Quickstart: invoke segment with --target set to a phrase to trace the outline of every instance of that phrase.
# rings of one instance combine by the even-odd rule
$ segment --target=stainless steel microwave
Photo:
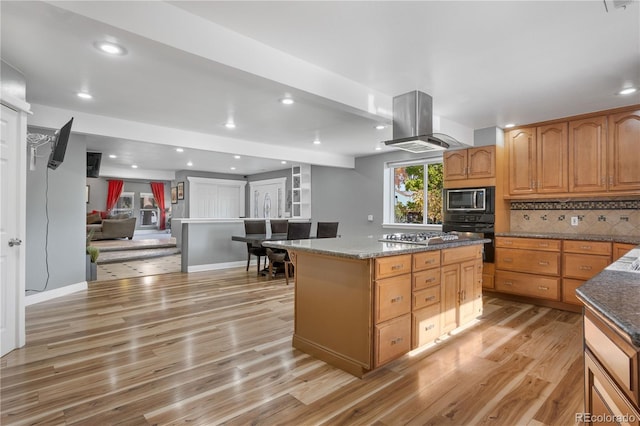
[[[493,214],[495,207],[495,187],[481,187],[479,188],[471,188],[449,189],[444,189],[444,209],[445,213],[462,213],[466,212],[473,213],[478,213]]]

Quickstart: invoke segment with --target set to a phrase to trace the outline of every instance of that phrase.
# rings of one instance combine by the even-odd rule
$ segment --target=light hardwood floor
[[[27,345],[1,359],[1,424],[37,424],[136,425],[159,424],[296,424],[374,424],[379,425],[424,424],[574,425],[575,413],[583,411],[581,317],[577,314],[485,297],[485,315],[472,326],[423,350],[405,356],[360,380],[292,348],[293,318],[293,286],[286,286],[283,279],[270,280],[240,268],[206,273],[178,273],[102,282],[90,285],[88,291],[27,307]]]

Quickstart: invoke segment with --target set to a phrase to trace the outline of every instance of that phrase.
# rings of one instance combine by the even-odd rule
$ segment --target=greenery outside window
[[[130,217],[133,217],[134,211],[133,207],[134,205],[134,192],[122,192],[114,208],[112,209],[111,214],[114,216],[122,214],[126,214]]]
[[[387,180],[385,187],[385,198],[387,204],[385,210],[385,225],[422,226],[427,225],[442,226],[443,213],[442,192],[443,186],[443,171],[442,158],[436,159],[425,159],[414,162],[388,164],[385,173]]]

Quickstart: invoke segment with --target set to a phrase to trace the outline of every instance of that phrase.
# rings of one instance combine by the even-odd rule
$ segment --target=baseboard
[[[212,264],[208,264],[188,266],[187,271],[188,273],[195,272],[199,272],[231,268],[240,267],[246,267],[246,261],[236,261],[234,262],[229,262]],[[255,268],[255,262],[252,262],[252,264]]]
[[[89,284],[85,281],[80,283],[74,284],[38,293],[25,296],[25,306],[28,306],[46,301],[67,295],[83,290],[87,290]]]

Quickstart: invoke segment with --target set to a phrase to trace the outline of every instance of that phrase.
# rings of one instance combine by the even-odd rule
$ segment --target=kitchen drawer
[[[440,336],[440,304],[436,304],[416,311],[412,315],[412,349],[414,349],[434,341]]]
[[[412,309],[417,310],[433,304],[439,304],[440,300],[440,295],[441,289],[439,285],[434,287],[430,287],[422,290],[416,291],[413,294],[413,302]]]
[[[413,283],[413,290],[417,290],[425,288],[439,285],[441,280],[441,272],[439,267],[434,269],[426,270],[421,272],[413,273],[412,279]]]
[[[515,249],[497,248],[495,251],[496,265],[496,269],[502,270],[533,273],[538,274],[553,275],[560,276],[560,253],[534,250],[521,250]]]
[[[608,255],[603,256],[599,255],[594,255],[570,253],[565,253],[563,256],[564,271],[563,276],[573,278],[587,280],[591,278],[608,266],[611,262],[611,257]]]
[[[430,251],[418,253],[413,254],[413,271],[419,271],[440,266],[440,261],[441,253],[439,249],[434,251]]]
[[[411,275],[407,274],[402,276],[389,278],[376,281],[375,286],[375,322],[378,323],[397,317],[404,314],[410,313],[411,309]]]
[[[564,302],[582,306],[583,304],[577,297],[574,291],[586,281],[573,279],[564,278],[562,281],[562,301]]]
[[[466,260],[471,260],[482,257],[482,245],[472,245],[470,246],[465,246],[442,250],[442,265],[447,265],[455,263],[459,263]]]
[[[411,271],[412,256],[410,254],[406,255],[385,257],[375,259],[375,278],[378,279],[390,277],[408,273],[412,272]]]
[[[495,247],[529,249],[545,251],[555,251],[559,252],[561,249],[561,240],[530,238],[495,237]]]
[[[619,336],[600,320],[587,310],[584,317],[584,332],[585,344],[595,356],[599,362],[631,401],[638,405],[639,401],[640,371],[639,373],[640,364],[638,350],[628,342]]]
[[[610,256],[612,252],[612,243],[608,242],[577,241],[571,240],[564,240],[563,243],[563,251],[569,253],[581,253],[585,254],[608,255]]]
[[[411,314],[405,315],[385,322],[375,326],[375,366],[377,367],[386,363],[410,351],[411,347]]]
[[[495,289],[502,292],[551,300],[560,300],[560,278],[538,276],[524,273],[502,271],[498,270],[495,276]]]

